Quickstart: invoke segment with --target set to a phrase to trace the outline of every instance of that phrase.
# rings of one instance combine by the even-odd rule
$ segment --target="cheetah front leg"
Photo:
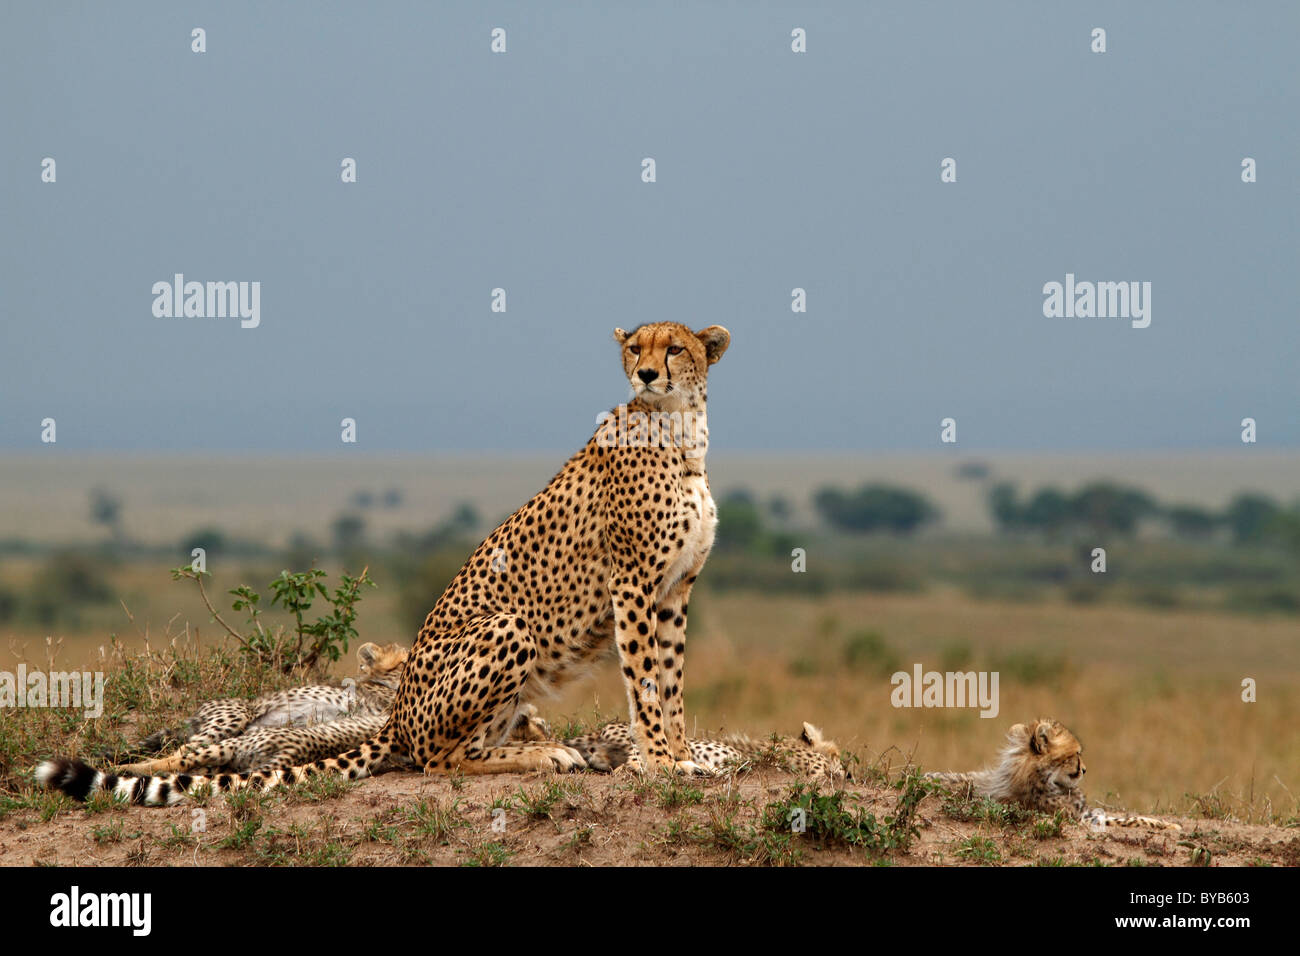
[[[195,765],[187,764],[187,759],[196,748],[185,745],[168,756],[124,765],[120,769],[123,773],[144,776],[177,772],[183,772]]]
[[[660,683],[662,679],[661,654],[657,633],[659,620],[649,596],[654,589],[643,582],[649,579],[634,568],[627,568],[612,575],[609,584],[613,604],[615,639],[629,704],[630,723],[637,746],[636,759],[629,758],[625,768],[640,771],[666,769],[687,773],[708,773],[706,769],[691,761],[688,749],[670,747],[666,728],[665,701]]]
[[[128,765],[121,768],[124,773],[135,775],[149,775],[190,772],[196,770],[215,770],[226,769],[239,772],[278,769],[292,765],[292,761],[286,757],[275,762],[281,755],[272,747],[268,747],[254,731],[253,735],[227,739],[199,746],[187,744],[166,757]]]
[[[691,751],[685,729],[683,676],[686,645],[686,630],[689,600],[695,580],[704,563],[703,557],[682,579],[672,586],[659,603],[657,609],[658,685],[664,713],[665,732],[670,752],[676,760],[692,760]]]

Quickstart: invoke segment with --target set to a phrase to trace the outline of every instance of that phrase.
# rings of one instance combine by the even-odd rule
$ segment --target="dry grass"
[[[120,641],[110,640],[88,657],[65,649],[62,640],[46,639],[43,658],[28,659],[29,667],[52,671],[76,667],[104,673],[103,714],[97,719],[85,718],[85,708],[0,708],[0,819],[4,816],[3,800],[12,800],[24,790],[34,763],[51,755],[84,756],[96,763],[101,753],[114,755],[126,752],[135,741],[161,728],[178,726],[205,701],[221,697],[251,697],[309,681],[314,676],[301,672],[284,673],[280,666],[256,666],[225,643],[203,647],[186,628],[177,633],[167,631],[151,639],[148,633],[142,635],[139,649],[129,649]]]

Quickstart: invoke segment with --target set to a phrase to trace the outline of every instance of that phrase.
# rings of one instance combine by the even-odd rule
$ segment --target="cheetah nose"
[[[655,370],[651,369],[643,369],[637,372],[638,377],[645,383],[648,384],[656,379],[659,373]]]

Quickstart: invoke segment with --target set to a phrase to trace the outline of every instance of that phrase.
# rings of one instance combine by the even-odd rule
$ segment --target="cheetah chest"
[[[716,506],[709,490],[706,475],[686,475],[683,480],[683,492],[679,512],[679,538],[682,542],[679,552],[666,570],[656,601],[661,597],[675,584],[700,564],[711,549],[714,539],[717,522]]]

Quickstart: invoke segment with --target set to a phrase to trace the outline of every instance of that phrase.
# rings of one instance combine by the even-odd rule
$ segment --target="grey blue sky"
[[[1239,420],[1256,417],[1262,445],[1300,448],[1300,335],[1295,292],[1300,169],[1300,3],[1269,3],[348,3],[20,3],[0,9],[0,448],[38,450],[41,418],[56,417],[60,449],[337,451],[341,417],[355,417],[362,450],[572,450],[588,436],[597,413],[626,396],[610,330],[662,319],[729,326],[734,344],[712,376],[710,414],[714,447],[861,451],[937,448],[940,418],[955,416],[965,449],[1137,449],[1238,447]],[[1042,286],[1072,272],[1081,280],[1151,282],[1153,322],[1044,318]],[[261,327],[228,319],[154,318],[151,286],[182,271],[188,280],[261,282]],[[491,28],[506,28],[508,53],[489,52]],[[341,158],[357,159],[358,183],[340,183]],[[808,313],[791,313],[791,288],[807,289]],[[1091,28],[1106,28],[1108,52],[1090,52]],[[957,159],[957,183],[940,183],[942,158]],[[507,289],[508,312],[489,311],[492,288]],[[806,28],[808,53],[791,53],[792,28]],[[207,53],[190,52],[190,30],[206,29]],[[57,183],[39,180],[45,156],[57,160]],[[657,160],[657,183],[640,182],[645,156]],[[1240,163],[1256,159],[1259,182],[1243,184]]]

